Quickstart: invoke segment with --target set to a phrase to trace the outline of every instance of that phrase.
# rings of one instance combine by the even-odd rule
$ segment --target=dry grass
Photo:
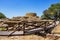
[[[55,37],[53,36],[48,36],[45,38],[40,36],[34,35],[27,35],[25,36],[13,36],[9,37],[5,36],[0,36],[0,40],[55,40]],[[59,40],[60,40],[60,38],[56,39]]]
[[[56,33],[60,34],[60,24],[58,25],[53,29],[52,33]]]

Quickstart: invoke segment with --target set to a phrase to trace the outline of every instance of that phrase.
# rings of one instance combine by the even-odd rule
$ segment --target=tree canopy
[[[53,19],[51,18],[57,18],[58,19],[59,18],[60,20],[60,3],[55,3],[57,4],[52,4],[49,8],[43,11],[43,15],[42,16],[44,15],[46,17],[47,15],[48,18],[46,19],[51,19],[49,18]]]
[[[6,18],[6,17],[1,11],[0,13],[0,20],[2,18]]]

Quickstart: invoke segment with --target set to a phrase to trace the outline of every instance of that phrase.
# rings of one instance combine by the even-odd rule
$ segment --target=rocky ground
[[[0,36],[0,40],[60,40],[60,37],[56,37],[53,35],[48,36],[44,37],[39,36],[35,35],[28,35],[24,36],[9,36],[11,37],[5,36]]]

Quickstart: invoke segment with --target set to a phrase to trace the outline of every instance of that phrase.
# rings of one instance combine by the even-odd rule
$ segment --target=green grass
[[[1,31],[2,29],[2,31],[7,29],[5,28],[0,28]]]

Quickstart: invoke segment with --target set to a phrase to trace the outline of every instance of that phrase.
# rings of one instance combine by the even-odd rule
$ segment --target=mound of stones
[[[26,15],[24,16],[20,16],[14,17],[10,20],[21,21],[39,21],[40,20],[40,16],[39,18],[36,13],[26,13]]]

